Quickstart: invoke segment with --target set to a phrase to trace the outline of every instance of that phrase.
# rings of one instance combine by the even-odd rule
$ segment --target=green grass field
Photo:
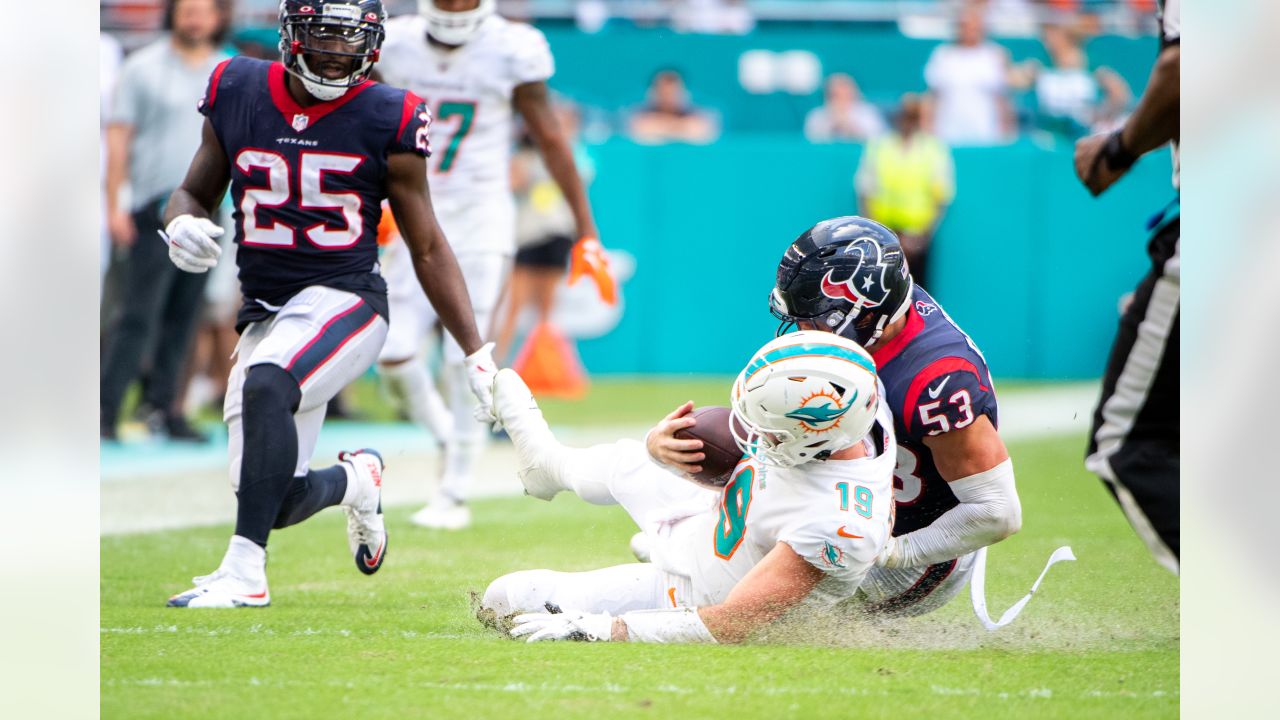
[[[621,509],[592,507],[562,495],[552,504],[516,497],[475,503],[475,526],[456,535],[417,529],[406,524],[407,507],[389,511],[391,535],[387,564],[374,578],[359,575],[346,552],[343,515],[335,509],[273,536],[269,571],[274,606],[262,610],[190,611],[163,608],[165,598],[217,564],[231,529],[226,527],[104,538],[101,547],[101,705],[103,718],[168,718],[190,714],[205,718],[367,718],[864,717],[1175,717],[1179,709],[1177,580],[1154,564],[1102,487],[1081,468],[1079,438],[1023,442],[1013,446],[1024,510],[1024,530],[990,551],[988,596],[995,615],[1023,594],[1053,548],[1071,543],[1080,561],[1056,566],[1019,621],[995,634],[982,630],[969,608],[967,592],[933,615],[884,627],[836,623],[804,643],[800,626],[787,633],[792,642],[741,646],[657,646],[573,643],[528,645],[503,638],[474,620],[468,595],[502,573],[525,568],[585,569],[631,561],[627,547],[633,528]]]

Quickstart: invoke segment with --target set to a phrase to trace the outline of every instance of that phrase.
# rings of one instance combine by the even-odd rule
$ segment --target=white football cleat
[[[410,522],[420,527],[453,531],[465,529],[471,525],[471,512],[469,507],[465,504],[444,496],[438,496],[421,509],[410,516]]]
[[[379,570],[386,556],[387,538],[381,504],[381,488],[384,465],[381,457],[375,450],[364,449],[353,452],[343,452],[339,454],[339,461],[348,464],[354,471],[348,475],[348,481],[357,484],[348,491],[349,501],[342,506],[348,520],[347,527],[349,549],[359,570],[366,575],[371,575]]]
[[[258,582],[239,577],[219,567],[213,574],[193,578],[194,588],[170,597],[166,604],[168,607],[187,608],[217,608],[262,607],[270,605],[270,599],[264,575]]]
[[[558,480],[553,467],[553,459],[561,447],[554,437],[527,385],[513,369],[505,368],[498,371],[493,387],[495,413],[510,437],[518,455],[521,468],[518,473],[527,495],[548,501],[565,488]]]

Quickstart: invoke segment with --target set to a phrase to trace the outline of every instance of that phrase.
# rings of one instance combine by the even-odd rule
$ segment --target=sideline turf
[[[695,647],[514,643],[481,627],[471,616],[468,595],[501,573],[524,568],[587,569],[631,560],[626,546],[633,529],[624,513],[562,496],[551,504],[517,497],[475,503],[476,526],[452,535],[412,528],[405,522],[409,509],[392,509],[388,564],[374,577],[359,576],[346,552],[342,514],[333,509],[301,526],[274,534],[269,567],[273,607],[264,610],[186,611],[163,608],[166,595],[185,588],[190,575],[211,571],[225,547],[229,527],[104,538],[102,550],[102,716],[106,718],[197,717],[206,718],[600,718],[633,717],[675,718],[966,717],[1175,717],[1178,709],[1178,599],[1176,579],[1155,565],[1102,488],[1081,469],[1078,437],[1014,444],[1024,515],[1024,531],[990,551],[988,597],[995,615],[1023,594],[1054,547],[1071,543],[1080,561],[1056,566],[1022,617],[1011,627],[990,635],[977,626],[965,594],[939,612],[886,630],[851,624],[823,637],[826,646],[774,645]]]

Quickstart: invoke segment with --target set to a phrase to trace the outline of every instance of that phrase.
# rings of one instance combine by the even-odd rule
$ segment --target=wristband
[[[634,611],[626,613],[621,616],[628,629],[628,641],[633,642],[658,643],[713,643],[717,642],[701,619],[696,608],[678,608],[674,609]]]
[[[1109,135],[1102,149],[1102,155],[1111,171],[1127,171],[1139,158],[1124,147],[1122,137],[1122,130],[1118,129]]]

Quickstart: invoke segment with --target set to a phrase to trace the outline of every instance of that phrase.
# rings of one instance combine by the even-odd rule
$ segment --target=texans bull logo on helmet
[[[883,262],[881,246],[870,238],[860,238],[843,249],[842,253],[846,255],[857,255],[859,265],[849,277],[838,281],[834,279],[834,269],[828,271],[822,278],[820,288],[823,295],[835,299],[842,299],[854,303],[856,310],[879,308],[888,298],[891,290],[885,279],[885,274],[889,268]]]

